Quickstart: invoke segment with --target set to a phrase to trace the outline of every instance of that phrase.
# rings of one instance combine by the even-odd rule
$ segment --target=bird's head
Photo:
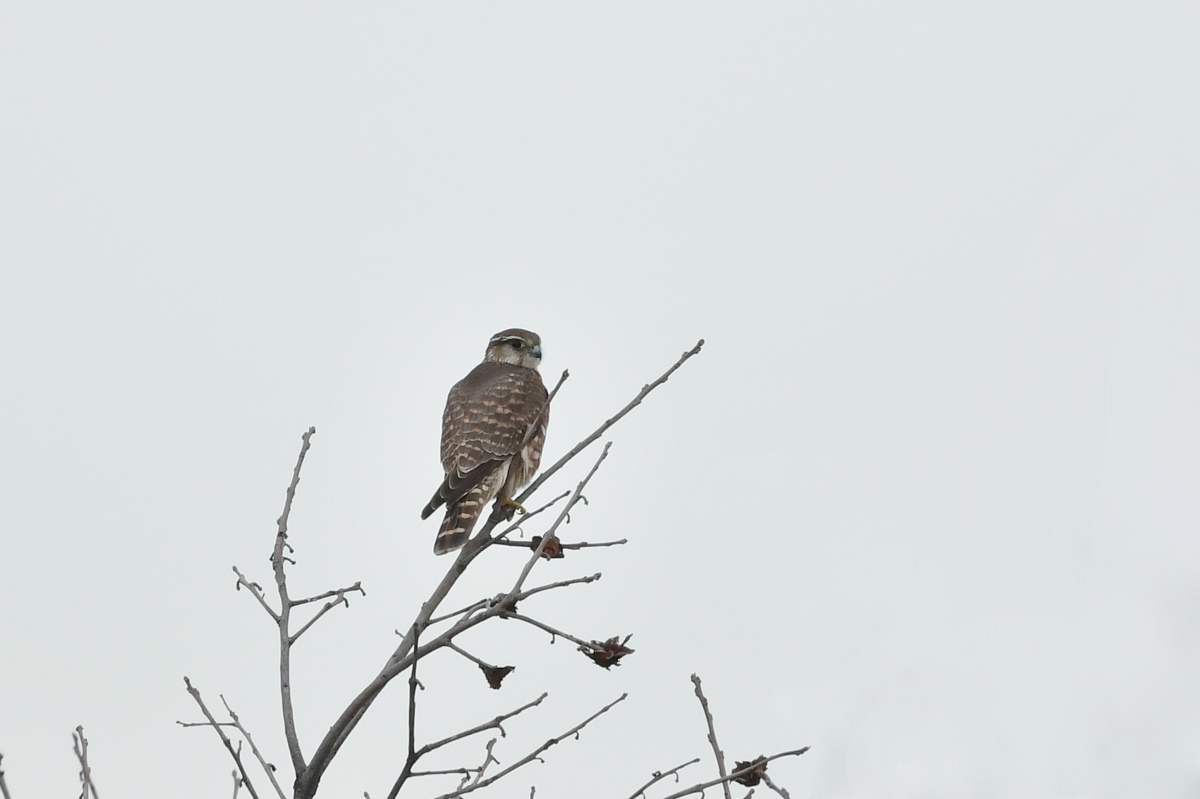
[[[522,329],[512,328],[496,334],[490,339],[484,361],[506,363],[537,370],[541,360],[540,337],[535,333]]]

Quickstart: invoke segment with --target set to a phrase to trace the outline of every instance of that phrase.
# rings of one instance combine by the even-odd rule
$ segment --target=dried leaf
[[[616,637],[611,638],[603,642],[593,641],[588,645],[581,645],[578,649],[590,658],[598,665],[606,669],[616,665],[620,665],[620,658],[635,651],[625,645],[632,635],[628,635],[623,641]]]
[[[560,539],[556,536],[551,536],[546,542],[545,546],[542,551],[542,557],[546,559],[559,559],[564,557],[564,551]],[[536,551],[542,540],[542,536],[535,536],[531,539],[530,546],[532,550]]]
[[[768,762],[765,757],[761,755],[753,761],[735,762],[733,773],[737,773],[746,769],[752,769],[734,780],[740,784],[750,787],[757,786],[760,782],[766,771]]]
[[[501,683],[506,676],[513,671],[515,667],[509,666],[497,667],[499,666],[489,666],[480,664],[480,667],[484,674],[490,687],[497,690],[501,687]]]

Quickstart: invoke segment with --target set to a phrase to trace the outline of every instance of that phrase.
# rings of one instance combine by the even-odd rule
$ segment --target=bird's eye
[[[524,348],[524,342],[520,339],[510,339],[509,342],[513,349],[519,351]]]

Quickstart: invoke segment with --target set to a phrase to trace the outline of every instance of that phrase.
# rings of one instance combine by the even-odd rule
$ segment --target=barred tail
[[[465,545],[475,525],[483,506],[487,501],[484,486],[475,486],[463,498],[449,507],[435,540],[434,553],[439,555],[454,551]]]

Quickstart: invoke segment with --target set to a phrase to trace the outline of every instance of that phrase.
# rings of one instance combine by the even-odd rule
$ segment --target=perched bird
[[[528,483],[538,468],[548,424],[548,408],[542,413],[548,394],[537,369],[541,360],[540,337],[530,331],[514,328],[497,333],[490,339],[482,362],[450,389],[443,417],[441,459],[446,478],[420,515],[425,520],[443,503],[447,510],[434,544],[435,555],[460,549],[467,541],[480,514],[491,500],[520,508],[512,499],[520,487]],[[537,427],[523,447],[528,430],[537,419]]]

